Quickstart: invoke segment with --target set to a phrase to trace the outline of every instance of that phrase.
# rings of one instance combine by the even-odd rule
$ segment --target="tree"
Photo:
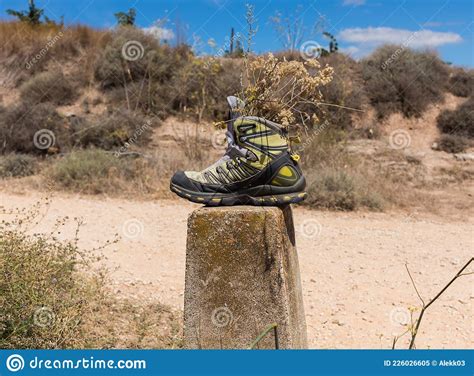
[[[5,12],[10,15],[16,17],[22,22],[26,22],[32,25],[37,25],[41,24],[41,17],[44,12],[44,10],[36,7],[34,0],[29,0],[29,9],[24,11],[18,11],[9,9]],[[46,18],[47,22],[51,22],[50,20]]]
[[[126,12],[118,12],[113,15],[117,18],[117,23],[122,26],[134,26],[135,23],[136,13],[135,9],[131,8]]]
[[[335,36],[328,32],[325,31],[321,34],[323,34],[323,36],[329,40],[329,44],[328,49],[322,48],[322,47],[317,49],[318,54],[323,57],[328,56],[329,54],[338,52],[338,43],[335,37]]]

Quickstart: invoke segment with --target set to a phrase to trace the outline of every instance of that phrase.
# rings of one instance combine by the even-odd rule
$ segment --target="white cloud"
[[[351,56],[359,56],[360,51],[361,51],[359,47],[351,45],[350,46],[341,48],[339,50],[342,52],[347,54]]]
[[[175,38],[175,36],[174,32],[170,29],[158,26],[152,26],[150,27],[141,29],[146,33],[154,37],[158,40],[171,40]]]
[[[337,37],[342,41],[348,42],[352,44],[363,44],[375,47],[382,44],[398,44],[414,48],[429,47],[434,48],[442,45],[461,42],[462,38],[459,34],[451,32],[439,32],[428,30],[411,31],[404,29],[398,29],[387,27],[370,27],[366,28],[351,28],[342,30]]]
[[[344,0],[343,3],[344,6],[347,6],[351,5],[356,6],[360,6],[365,4],[366,0]]]

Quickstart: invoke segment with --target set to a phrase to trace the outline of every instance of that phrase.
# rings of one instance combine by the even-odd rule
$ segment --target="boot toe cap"
[[[199,189],[188,177],[184,171],[177,171],[173,176],[171,180],[171,184],[188,190],[195,191],[199,190]]]

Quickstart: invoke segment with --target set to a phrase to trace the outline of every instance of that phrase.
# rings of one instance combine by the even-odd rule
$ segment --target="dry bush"
[[[469,139],[465,137],[461,136],[447,134],[443,134],[437,139],[438,149],[450,153],[460,153],[465,151],[470,145]]]
[[[109,42],[101,55],[97,59],[95,69],[95,78],[106,92],[109,104],[116,106],[122,106],[131,111],[141,110],[145,113],[159,116],[163,118],[179,108],[178,93],[178,83],[175,79],[182,67],[192,60],[192,52],[186,47],[172,48],[166,45],[160,45],[156,39],[144,33],[140,30],[128,27],[122,27],[112,34],[112,38]],[[133,50],[141,57],[131,61],[124,58],[127,54],[134,54]],[[191,77],[190,82],[195,78]]]
[[[59,219],[49,233],[37,233],[28,236],[28,229],[36,225],[48,209],[49,198],[26,210],[1,211],[4,218],[0,224],[0,304],[0,348],[8,349],[109,348],[182,348],[182,317],[179,313],[159,303],[144,303],[140,301],[116,299],[107,288],[107,271],[99,267],[92,255],[112,242],[108,241],[100,248],[86,252],[79,249],[77,244],[80,236],[80,222],[76,223],[75,239],[60,242],[57,238],[69,224],[67,218]]]
[[[356,210],[360,208],[366,208],[372,210],[382,210],[387,203],[381,192],[379,181],[375,184],[377,179],[371,175],[369,171],[361,167],[361,161],[347,152],[345,141],[346,136],[344,132],[332,129],[328,129],[315,136],[309,136],[311,141],[302,151],[302,164],[307,180],[308,197],[303,204],[311,207],[338,210]]]
[[[328,121],[331,126],[339,129],[354,130],[354,119],[358,118],[362,115],[362,111],[366,106],[368,102],[367,94],[365,92],[360,65],[351,58],[343,54],[337,53],[333,53],[319,59],[322,65],[328,65],[332,67],[334,72],[332,81],[320,89],[325,103],[317,107],[317,113],[319,118],[323,121]]]
[[[55,188],[84,193],[88,194],[115,193],[126,193],[133,192],[136,194],[152,193],[156,191],[155,183],[158,173],[153,165],[146,160],[138,159],[129,157],[121,158],[117,157],[114,153],[108,153],[98,149],[74,151],[63,158],[57,160],[49,169],[45,171],[46,178],[53,183]]]
[[[152,36],[144,34],[141,30],[129,27],[121,27],[114,32],[110,40],[96,62],[95,73],[95,77],[99,82],[102,88],[119,87],[125,86],[128,82],[143,81],[145,89],[148,90],[148,84],[153,83],[161,84],[171,79],[174,74],[191,56],[191,52],[182,50],[174,49],[166,45],[160,45],[158,41]]]
[[[37,159],[29,155],[21,154],[10,154],[5,156],[0,156],[0,178],[23,177],[33,175],[36,171]]]
[[[1,153],[11,153],[9,152],[44,154],[49,150],[66,149],[70,143],[69,133],[67,129],[67,121],[57,113],[54,106],[49,103],[32,104],[27,102],[21,102],[21,103],[4,112],[0,113],[0,138],[2,142],[0,150]],[[54,144],[48,149],[40,149],[34,145],[35,134],[42,130],[46,130],[51,131],[54,135]]]
[[[29,236],[25,228],[35,222],[37,214],[33,211],[8,222],[3,221],[0,227],[0,289],[0,348],[60,348],[83,347],[87,345],[87,340],[84,336],[84,318],[90,315],[94,305],[99,305],[102,295],[103,281],[100,274],[82,274],[81,270],[90,270],[90,260],[77,249],[77,239],[69,242],[61,242],[56,239],[58,228],[47,234]],[[61,222],[56,225],[61,228]]]
[[[445,110],[438,115],[437,120],[437,126],[443,133],[471,138],[474,138],[474,98],[471,97],[464,103],[454,110]]]
[[[73,141],[76,146],[85,147],[93,146],[107,150],[117,149],[132,144],[138,146],[144,146],[149,142],[152,131],[152,127],[156,125],[156,121],[152,122],[141,115],[124,110],[122,111],[118,110],[110,114],[104,114],[91,121],[81,121],[78,118],[73,127]]]
[[[222,119],[227,110],[227,105],[225,98],[230,95],[234,95],[240,90],[240,69],[241,63],[236,59],[196,58],[190,61],[179,71],[175,80],[174,85],[176,92],[176,100],[179,110],[186,112],[191,112],[195,114],[199,122],[205,117],[212,119]]]
[[[363,78],[370,101],[377,111],[379,117],[384,117],[396,112],[400,112],[407,117],[419,117],[429,104],[438,102],[442,99],[448,78],[448,71],[446,66],[435,53],[427,52],[418,52],[399,46],[387,45],[379,48],[368,57],[361,61]]]
[[[141,82],[130,82],[124,87],[118,87],[107,89],[106,93],[107,103],[110,107],[115,108],[120,107],[134,112],[141,111],[148,115],[156,116],[162,119],[175,112],[173,109],[176,105],[174,99],[174,88],[171,81],[163,84],[149,81],[143,81]]]
[[[72,104],[78,96],[77,87],[68,79],[64,76],[62,72],[43,72],[36,75],[24,83],[20,88],[21,99],[34,104],[46,102],[50,102],[57,105],[63,105]]]
[[[83,72],[90,72],[95,57],[109,37],[109,33],[83,26],[77,26],[65,27],[55,24],[30,25],[22,22],[0,22],[0,67],[6,68],[6,83],[16,85],[21,83],[37,73],[46,70],[51,61],[58,63],[65,62],[73,58],[75,66]]]
[[[467,70],[460,68],[456,68],[458,69],[454,69],[450,76],[448,84],[448,91],[457,96],[463,97],[467,97],[472,96],[474,88],[474,69]]]
[[[322,98],[320,88],[331,81],[333,72],[332,68],[328,67],[321,68],[319,62],[313,59],[304,62],[280,60],[271,54],[247,58],[245,62],[243,75],[244,83],[242,98],[245,102],[245,107],[241,114],[263,117],[286,126],[298,124],[310,127],[317,125],[320,121],[314,111],[308,111],[308,104],[316,107]]]

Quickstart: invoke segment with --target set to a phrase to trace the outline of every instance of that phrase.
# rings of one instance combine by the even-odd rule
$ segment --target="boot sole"
[[[172,184],[170,186],[171,191],[183,198],[195,203],[199,203],[208,206],[227,206],[242,205],[265,206],[282,206],[290,204],[298,203],[304,200],[307,196],[307,192],[299,192],[279,194],[274,195],[254,196],[246,194],[222,194],[198,193],[192,192]]]

